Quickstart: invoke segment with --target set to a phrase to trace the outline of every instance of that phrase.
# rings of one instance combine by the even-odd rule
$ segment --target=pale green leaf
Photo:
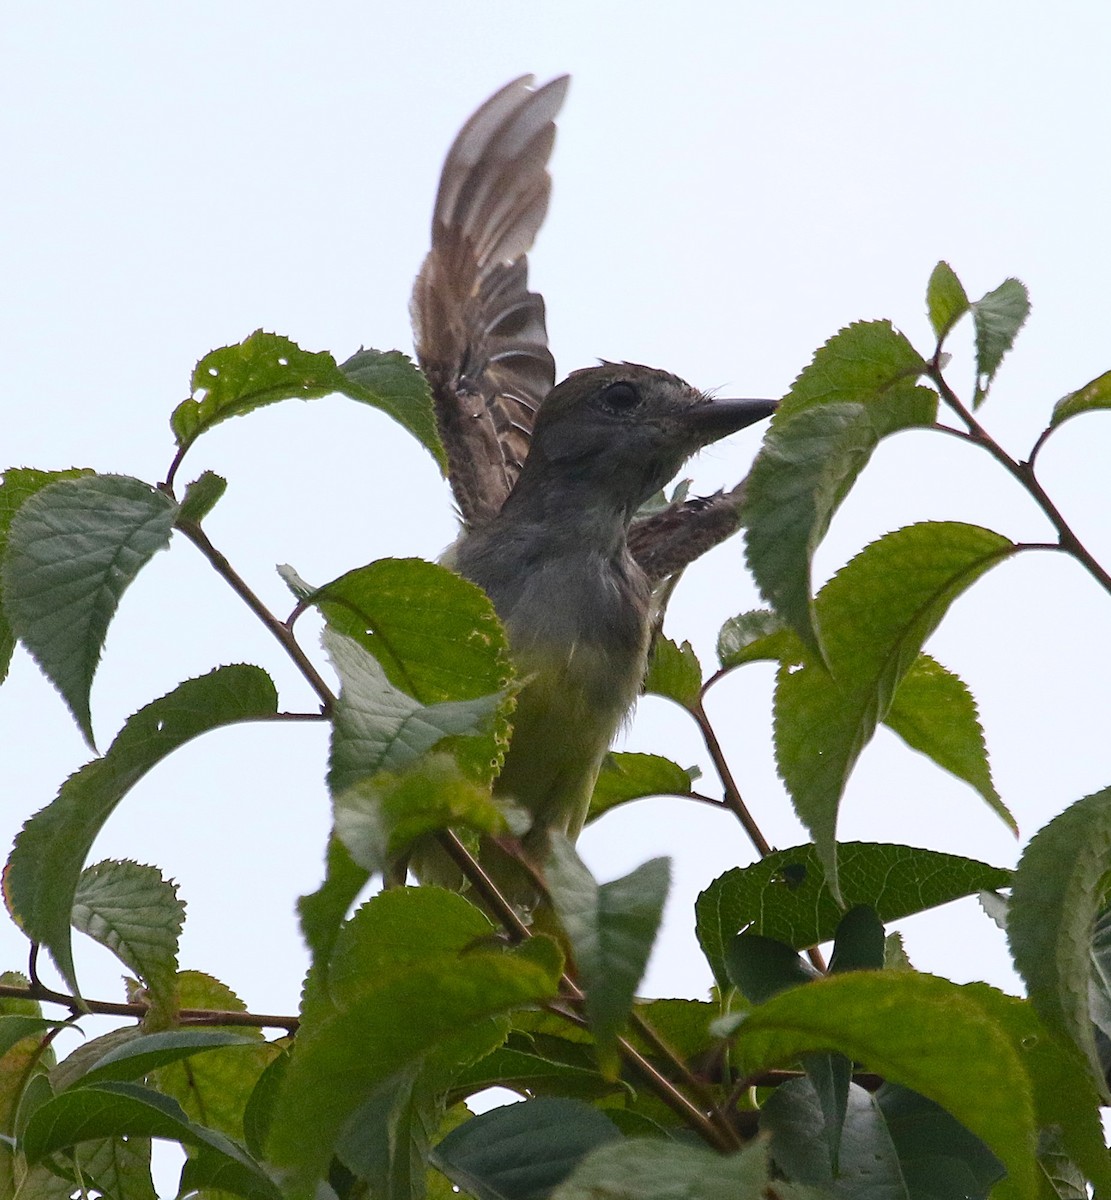
[[[1050,427],[1056,427],[1069,418],[1085,412],[1105,410],[1111,407],[1111,371],[1102,374],[1079,389],[1063,397],[1054,407],[1050,422]]]
[[[931,324],[940,345],[956,323],[969,309],[970,305],[964,287],[947,262],[940,261],[932,272],[927,288],[927,306]]]
[[[685,796],[690,793],[697,773],[658,755],[626,752],[610,752],[604,759],[596,781],[586,820],[588,824],[617,806],[641,798],[666,795]]]
[[[1009,278],[998,287],[971,305],[975,330],[977,369],[977,381],[974,399],[974,409],[983,402],[1004,356],[1011,348],[1030,311],[1029,295],[1024,285],[1016,278]]]
[[[643,687],[645,693],[659,695],[671,700],[688,709],[697,703],[702,685],[702,669],[693,647],[686,641],[680,645],[661,635],[656,639]]]
[[[126,861],[105,861],[85,869],[80,876],[74,898],[71,924],[110,950],[143,981],[151,1005],[164,1019],[172,1015],[175,1001],[178,941],[184,921],[185,905],[178,897],[176,884],[163,879],[157,868]]]

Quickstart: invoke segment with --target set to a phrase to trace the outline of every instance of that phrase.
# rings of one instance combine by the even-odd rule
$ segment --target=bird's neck
[[[624,553],[628,528],[640,500],[621,487],[619,480],[595,471],[567,469],[566,463],[551,465],[531,458],[499,515],[499,522],[529,528],[530,536],[553,552],[614,556]]]

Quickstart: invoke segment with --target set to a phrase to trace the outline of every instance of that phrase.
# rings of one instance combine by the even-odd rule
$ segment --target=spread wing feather
[[[555,133],[554,121],[569,83],[563,76],[536,90],[530,75],[508,84],[477,110],[459,133],[445,161],[433,216],[431,249],[417,278],[411,305],[418,360],[432,388],[441,436],[448,456],[450,481],[465,524],[476,524],[496,514],[511,490],[526,455],[536,409],[554,384],[555,367],[548,348],[543,298],[528,290],[526,257],[547,210],[551,183],[547,168]]]

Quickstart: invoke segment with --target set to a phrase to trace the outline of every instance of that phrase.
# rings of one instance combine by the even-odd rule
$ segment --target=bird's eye
[[[642,399],[640,392],[635,386],[627,382],[620,381],[607,386],[602,392],[600,398],[603,405],[613,412],[622,413],[630,412],[640,406]]]

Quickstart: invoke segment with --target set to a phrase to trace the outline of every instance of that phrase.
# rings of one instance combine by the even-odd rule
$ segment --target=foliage
[[[1029,309],[1025,288],[1012,278],[976,302],[944,262],[930,278],[926,304],[937,341],[924,355],[886,320],[850,325],[826,342],[783,399],[752,471],[742,508],[747,561],[770,608],[731,617],[718,636],[718,665],[707,673],[691,646],[660,636],[645,687],[681,706],[704,738],[720,781],[698,792],[696,774],[659,754],[611,754],[599,776],[589,820],[649,795],[716,805],[737,815],[760,856],[707,882],[696,906],[696,936],[717,981],[712,1001],[636,999],[669,889],[669,862],[660,858],[600,885],[564,838],[538,870],[548,899],[529,928],[471,856],[478,838],[494,838],[512,856],[527,818],[491,791],[511,734],[516,684],[503,631],[485,595],[444,567],[411,559],[378,561],[317,588],[282,569],[296,601],[288,620],[272,615],[209,540],[203,524],[225,487],[210,471],[179,490],[179,467],[213,425],[281,400],[337,393],[384,410],[443,463],[427,385],[404,355],[363,350],[344,364],[265,332],[206,355],[193,373],[193,394],[171,414],[175,453],[162,483],[88,471],[10,470],[0,486],[0,664],[20,641],[56,687],[91,746],[90,687],[121,595],[155,553],[187,538],[271,632],[320,698],[320,713],[280,713],[271,676],[259,665],[224,664],[148,703],[23,826],[7,863],[3,894],[13,921],[60,969],[68,995],[11,973],[0,981],[0,1195],[151,1200],[150,1139],[184,1146],[183,1193],[255,1200],[420,1200],[461,1191],[482,1200],[674,1197],[1039,1197],[1111,1196],[1111,1167],[1097,1112],[1108,1093],[1111,1002],[1106,881],[1111,875],[1111,786],[1077,801],[1033,838],[1016,872],[922,847],[837,841],[838,810],[849,776],[881,723],[961,780],[1011,828],[1015,824],[993,781],[975,701],[961,679],[922,650],[956,598],[997,564],[1034,546],[969,523],[926,521],[889,532],[861,550],[815,593],[811,563],[833,517],[883,437],[911,426],[958,436],[989,454],[1041,508],[1067,552],[1111,595],[1111,577],[1075,536],[1036,478],[1036,455],[1060,423],[1109,406],[1108,374],[1059,401],[1025,461],[1010,458],[978,418]],[[322,887],[297,905],[313,960],[298,1015],[256,1018],[222,982],[177,968],[184,902],[156,869],[125,861],[87,862],[98,830],[142,775],[188,740],[234,722],[287,719],[328,721],[333,830]],[[773,852],[754,823],[706,713],[705,696],[728,674],[760,660],[775,662],[774,731],[777,766],[812,843]],[[883,924],[979,892],[1002,922],[1027,998],[917,973]],[[124,1003],[82,997],[70,943],[73,929],[108,948],[132,976]],[[963,318],[972,321],[977,369],[967,401],[948,383],[945,340]],[[404,882],[407,859],[431,847],[471,885],[463,892]],[[58,1062],[52,1051],[60,1014],[91,1028],[99,1013],[131,1016]],[[337,694],[297,637],[297,620],[311,607],[321,613]],[[495,1084],[523,1100],[474,1116],[465,1102]],[[386,885],[355,905],[375,875]]]

